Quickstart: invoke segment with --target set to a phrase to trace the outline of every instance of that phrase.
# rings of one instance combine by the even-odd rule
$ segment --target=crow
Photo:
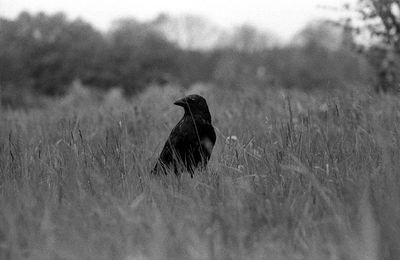
[[[172,130],[165,144],[153,170],[152,173],[157,174],[161,171],[165,174],[171,169],[177,176],[184,171],[190,172],[192,178],[195,170],[205,168],[211,155],[216,139],[216,135],[211,120],[211,116],[205,99],[198,95],[189,95],[173,103],[184,108],[184,116]]]

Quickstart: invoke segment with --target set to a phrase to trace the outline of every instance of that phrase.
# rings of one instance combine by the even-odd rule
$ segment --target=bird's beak
[[[187,103],[184,99],[180,99],[174,102],[175,105],[183,107],[186,106],[186,102]]]

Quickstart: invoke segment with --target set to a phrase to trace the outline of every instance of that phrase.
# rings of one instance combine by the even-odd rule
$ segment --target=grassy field
[[[360,90],[347,90],[342,92],[305,94],[301,92],[272,89],[256,89],[234,90],[198,85],[188,92],[202,93],[208,101],[217,133],[217,142],[207,172],[198,172],[192,180],[188,175],[153,178],[149,173],[170,131],[184,113],[171,103],[186,93],[176,88],[150,88],[144,93],[128,101],[121,99],[118,92],[114,91],[103,98],[78,87],[68,96],[58,101],[49,101],[48,107],[27,111],[1,111],[0,119],[0,259],[116,259],[131,260],[162,259],[307,259],[358,260],[400,259],[400,103],[397,97],[379,96]]]

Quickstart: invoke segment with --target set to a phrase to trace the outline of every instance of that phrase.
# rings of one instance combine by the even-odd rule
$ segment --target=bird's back
[[[216,140],[216,135],[213,126],[200,115],[185,115],[173,129],[167,141],[164,146],[153,172],[157,172],[161,169],[166,173],[167,169],[173,170],[177,174],[182,170],[187,170],[192,174],[195,168],[205,167],[211,155],[212,150]]]

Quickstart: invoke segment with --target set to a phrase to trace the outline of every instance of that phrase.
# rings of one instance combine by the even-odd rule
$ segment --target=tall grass
[[[395,97],[375,96],[363,91],[305,94],[300,92],[271,89],[226,90],[215,87],[196,87],[208,100],[217,134],[217,142],[207,171],[199,172],[191,180],[190,175],[151,177],[149,172],[171,129],[183,113],[171,102],[185,93],[173,88],[151,88],[140,96],[128,101],[121,99],[117,92],[104,98],[94,98],[90,93],[79,89],[63,100],[51,103],[47,109],[27,111],[2,111],[0,115],[0,259],[245,259],[344,259],[371,260],[400,258],[400,171],[400,104]]]

